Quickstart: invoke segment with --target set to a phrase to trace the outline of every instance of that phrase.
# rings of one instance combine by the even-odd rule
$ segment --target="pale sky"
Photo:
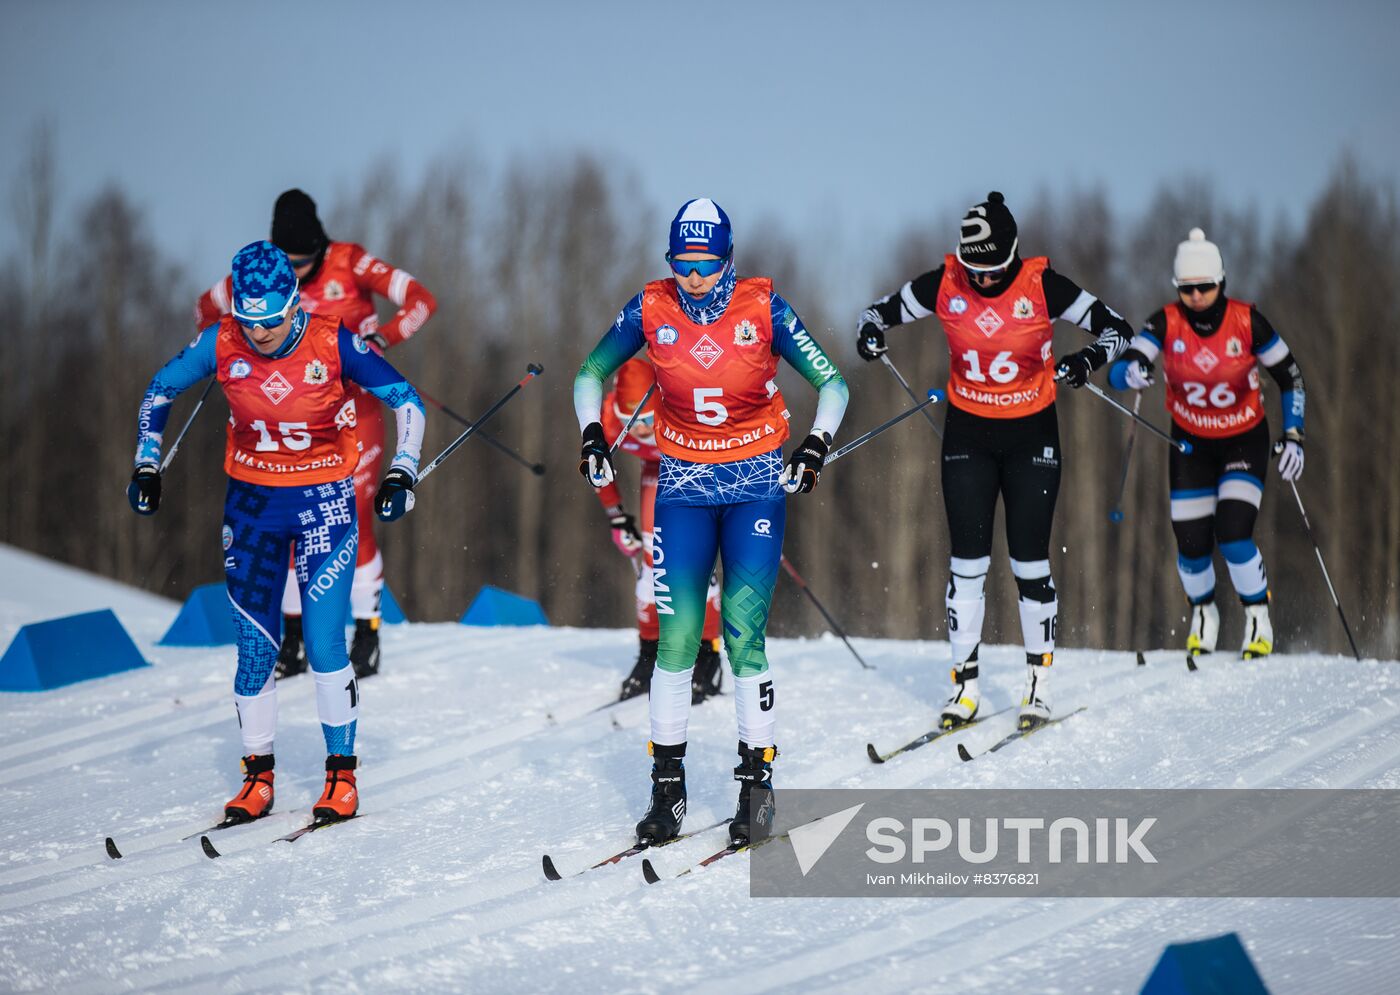
[[[300,185],[327,206],[355,186],[371,164],[392,161],[412,180],[432,161],[465,153],[491,167],[589,150],[638,176],[641,198],[666,218],[688,197],[708,195],[726,207],[737,229],[775,217],[828,265],[864,261],[911,223],[933,223],[953,237],[961,211],[995,186],[1016,206],[1042,188],[1101,185],[1120,211],[1140,210],[1159,183],[1190,175],[1212,179],[1225,201],[1297,220],[1347,150],[1374,176],[1400,177],[1400,2],[1090,3],[1002,2],[549,2],[267,2],[7,0],[0,4],[0,181],[9,186],[36,122],[47,119],[56,131],[62,192],[68,209],[114,180],[144,209],[159,240],[199,280],[219,276],[236,247],[266,233],[272,201],[283,188]],[[8,218],[0,252],[14,246]]]

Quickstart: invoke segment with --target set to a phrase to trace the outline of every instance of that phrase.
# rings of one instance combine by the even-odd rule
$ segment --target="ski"
[[[217,823],[197,830],[178,839],[181,843],[192,839],[230,828],[253,824],[248,820],[232,819],[226,818]],[[109,836],[105,838],[106,851],[111,860],[123,859],[124,855],[120,850],[114,838]]]
[[[692,837],[728,824],[729,820],[725,819],[679,835],[670,840],[658,844],[636,843],[624,850],[603,859],[567,876],[577,876],[598,868],[615,864],[629,857],[637,855],[645,850],[663,847]],[[554,881],[562,880],[565,875],[560,873],[549,854],[543,854],[542,859],[543,872],[547,880]]]
[[[1086,710],[1087,706],[1082,706],[1062,716],[1044,721],[1026,729],[1018,729],[1010,733],[987,749],[975,754],[967,750],[965,744],[958,744],[958,753],[961,760],[965,762],[971,761],[981,756],[996,752],[1013,743],[1041,730],[1064,721]]]
[[[872,743],[867,743],[867,753],[872,763],[882,764],[899,755],[919,748],[947,735],[969,728],[985,720],[1010,710],[1010,705],[995,712],[984,715],[979,715],[971,721],[952,728],[938,728],[930,730],[914,740],[886,754],[880,754]]]
[[[335,825],[351,821],[359,816],[351,816],[347,818],[328,818],[318,817],[299,828],[285,835],[277,837],[271,842],[294,842],[308,834]],[[216,859],[223,856],[206,834],[200,837],[201,848],[207,857],[211,859]],[[237,823],[247,825],[251,823]]]
[[[789,833],[785,832],[776,836],[767,837],[755,843],[750,843],[737,846],[729,845],[679,872],[673,877],[682,877],[702,868],[707,867],[728,856],[752,850],[774,841],[788,838]],[[642,863],[643,876],[648,884],[656,884],[662,879],[649,859],[644,859]]]

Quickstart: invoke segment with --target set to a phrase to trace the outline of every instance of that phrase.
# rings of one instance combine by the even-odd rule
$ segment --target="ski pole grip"
[[[938,403],[944,401],[946,397],[946,392],[935,388],[929,390],[927,393],[927,398],[935,403]]]
[[[1192,444],[1187,440],[1177,440],[1179,445],[1180,451],[1184,454],[1190,454],[1193,450]]]

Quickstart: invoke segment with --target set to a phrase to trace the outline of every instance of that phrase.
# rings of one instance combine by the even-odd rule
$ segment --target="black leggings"
[[[1173,423],[1172,437],[1189,441],[1193,448],[1187,455],[1174,448],[1170,451],[1169,482],[1173,502],[1188,500],[1194,495],[1215,494],[1228,474],[1240,479],[1246,476],[1256,481],[1261,496],[1270,457],[1270,438],[1267,423],[1261,422],[1245,432],[1224,438],[1206,438],[1191,434]],[[1259,507],[1249,500],[1225,498],[1217,501],[1212,512],[1183,519],[1174,506],[1172,526],[1180,555],[1192,559],[1210,556],[1215,545],[1252,539]]]
[[[990,556],[997,495],[1005,502],[1005,526],[1011,560],[1027,562],[1048,560],[1050,535],[1061,474],[1061,456],[1055,405],[1029,416],[1013,419],[992,419],[970,414],[950,404],[947,415],[942,453],[942,489],[949,525],[952,556],[963,560]]]

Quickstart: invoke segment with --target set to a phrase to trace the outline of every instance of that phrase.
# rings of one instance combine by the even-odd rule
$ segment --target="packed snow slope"
[[[0,547],[0,643],[24,622],[96,607],[112,606],[155,666],[51,692],[0,696],[0,990],[13,991],[771,991],[1136,991],[1166,943],[1238,931],[1273,992],[1391,992],[1400,973],[1400,902],[1345,900],[750,900],[746,854],[677,880],[646,886],[637,859],[553,884],[543,880],[539,858],[548,851],[565,875],[625,846],[649,790],[645,699],[590,715],[611,697],[635,654],[630,630],[474,629],[446,623],[387,627],[381,674],[364,682],[360,732],[362,818],[289,844],[269,842],[303,822],[322,781],[323,748],[309,676],[282,684],[276,812],[266,823],[215,835],[225,857],[210,861],[186,834],[213,822],[238,784],[239,739],[231,699],[232,649],[180,650],[153,646],[179,606]],[[1087,704],[1087,711],[993,756],[964,765],[945,741],[876,768],[864,755],[867,740],[889,749],[927,729],[947,688],[945,644],[860,639],[859,650],[879,669],[863,672],[837,640],[772,642],[780,710],[777,785],[907,787],[1400,787],[1400,668],[1388,662],[1283,655],[1251,665],[1223,657],[1191,675],[1177,651],[1153,651],[1140,669],[1131,654],[1068,650],[1057,653],[1052,700],[1059,712]],[[732,699],[725,695],[692,712],[688,825],[703,826],[732,812],[735,733]],[[1024,657],[1017,647],[986,649],[982,667],[987,704],[1004,707],[1019,693]],[[722,845],[717,831],[654,853],[659,871],[674,873]],[[1005,731],[997,719],[960,737],[974,747]],[[126,855],[114,861],[103,850],[110,834]]]

